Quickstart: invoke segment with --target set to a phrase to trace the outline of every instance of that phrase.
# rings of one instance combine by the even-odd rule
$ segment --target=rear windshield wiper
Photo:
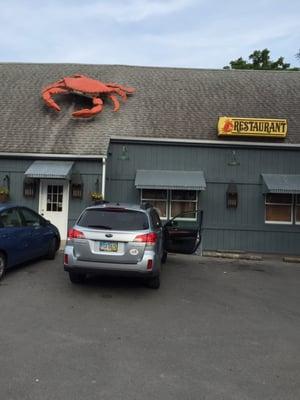
[[[105,225],[88,225],[88,227],[92,228],[96,228],[110,230],[112,229],[112,227]]]

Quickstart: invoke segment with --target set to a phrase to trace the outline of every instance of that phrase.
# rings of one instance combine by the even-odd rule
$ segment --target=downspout
[[[105,198],[105,191],[106,175],[106,158],[103,158],[102,161],[102,191],[103,201]]]

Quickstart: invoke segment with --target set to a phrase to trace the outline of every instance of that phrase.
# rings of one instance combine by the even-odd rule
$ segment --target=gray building
[[[0,103],[0,188],[8,188],[11,201],[30,206],[58,225],[64,238],[79,212],[93,201],[91,193],[102,193],[106,200],[134,202],[151,201],[160,212],[162,218],[167,219],[183,211],[203,209],[203,250],[234,250],[275,253],[300,254],[300,138],[299,125],[300,73],[295,71],[231,71],[119,66],[52,64],[0,64],[1,90]],[[103,96],[104,110],[92,119],[80,120],[70,116],[74,109],[91,107],[91,100],[75,94],[55,96],[61,108],[60,114],[48,108],[41,99],[40,90],[50,83],[74,74],[84,74],[105,82],[114,82],[136,88],[136,92],[114,114],[111,101]],[[228,117],[229,126],[221,128],[222,137],[218,135],[217,125],[220,117]],[[197,224],[196,216],[192,213],[180,220],[184,224]],[[287,135],[277,135],[276,128],[280,134],[282,120],[287,121]],[[249,132],[260,128],[266,132],[248,136]]]

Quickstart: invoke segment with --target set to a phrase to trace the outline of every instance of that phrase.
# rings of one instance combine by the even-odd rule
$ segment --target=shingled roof
[[[105,65],[48,64],[26,64],[4,63],[0,65],[0,152],[15,153],[71,154],[82,155],[106,155],[110,137],[122,136],[135,137],[203,140],[218,140],[216,130],[218,117],[226,115],[244,117],[283,118],[288,119],[288,136],[282,143],[300,143],[300,72],[232,70],[211,70]],[[42,87],[63,77],[77,73],[85,74],[105,82],[112,82],[135,87],[137,92],[130,97],[126,103],[122,103],[119,111],[113,114],[111,101],[107,100],[102,113],[90,120],[79,120],[71,117],[72,110],[87,106],[87,100],[80,96],[73,95],[56,98],[63,109],[59,114],[45,106],[40,95]]]

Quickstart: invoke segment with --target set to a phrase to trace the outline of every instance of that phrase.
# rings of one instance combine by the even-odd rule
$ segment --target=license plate
[[[116,242],[104,241],[100,241],[99,244],[99,249],[100,251],[109,252],[117,252],[118,250],[118,243]]]

